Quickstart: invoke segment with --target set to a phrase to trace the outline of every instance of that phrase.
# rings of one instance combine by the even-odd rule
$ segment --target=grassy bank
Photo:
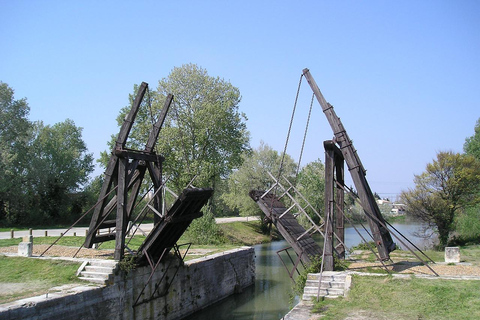
[[[0,256],[0,303],[4,303],[24,297],[48,293],[49,289],[55,286],[82,282],[75,275],[80,263],[58,260],[48,260],[32,259],[20,257],[8,257]]]
[[[347,297],[336,299],[320,301],[315,306],[315,311],[323,315],[325,320],[332,319],[422,319],[427,320],[432,319],[480,319],[480,293],[479,289],[480,281],[473,280],[469,281],[463,280],[436,280],[422,279],[413,277],[409,279],[395,279],[389,276],[354,276],[351,289]]]

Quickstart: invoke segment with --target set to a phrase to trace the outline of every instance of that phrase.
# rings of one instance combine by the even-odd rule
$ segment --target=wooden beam
[[[304,69],[303,73],[323,111],[334,133],[336,143],[338,144],[344,157],[361,201],[375,242],[381,259],[386,261],[390,258],[389,253],[395,249],[395,244],[387,228],[385,228],[385,221],[379,209],[365,176],[365,170],[350,139],[347,134],[340,119],[336,114],[332,106],[325,99],[308,69]]]
[[[130,150],[116,149],[114,152],[116,156],[123,158],[148,161],[153,162],[162,162],[164,161],[164,157],[160,155],[158,155],[154,153],[147,153],[143,151]]]
[[[142,82],[137,92],[137,94],[131,109],[129,113],[125,119],[119,132],[116,142],[115,149],[125,149],[126,141],[132,127],[145,93],[148,87],[148,83]]]
[[[164,106],[158,119],[151,131],[144,150],[147,152],[152,152],[153,149],[157,141],[159,133],[162,127],[167,115],[168,111],[173,100],[173,95],[169,94],[166,99],[164,105]]]

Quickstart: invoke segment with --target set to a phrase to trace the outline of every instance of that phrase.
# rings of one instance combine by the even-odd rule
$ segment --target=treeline
[[[87,203],[91,202],[88,192],[82,191],[83,187],[88,181],[88,176],[93,170],[93,156],[87,152],[87,148],[81,136],[82,128],[77,127],[72,120],[66,120],[51,126],[45,124],[41,121],[32,122],[28,120],[30,110],[26,99],[15,100],[13,89],[6,84],[0,81],[0,215],[0,226],[27,225],[52,225],[58,223],[68,223],[80,215]]]

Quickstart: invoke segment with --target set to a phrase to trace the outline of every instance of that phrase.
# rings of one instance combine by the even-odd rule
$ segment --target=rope
[[[299,81],[296,95],[293,109],[289,127],[282,157],[278,174],[277,181],[279,181],[281,176],[284,163],[284,161],[288,145],[289,139],[294,118],[298,99],[302,81],[303,75],[303,73],[300,77]]]
[[[300,154],[299,159],[297,170],[295,178],[295,185],[297,182],[297,178],[300,170],[301,162],[303,154],[304,148],[305,143],[311,115],[314,99],[314,94],[312,94],[311,102],[310,105],[309,112],[306,125]]]

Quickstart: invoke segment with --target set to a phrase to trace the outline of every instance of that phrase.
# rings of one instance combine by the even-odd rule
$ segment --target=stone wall
[[[253,248],[245,247],[189,261],[176,272],[178,260],[172,260],[170,267],[166,273],[169,262],[159,265],[151,280],[147,281],[151,274],[149,266],[135,269],[126,274],[122,272],[117,272],[111,285],[97,288],[79,287],[77,291],[63,296],[38,299],[25,299],[9,306],[0,306],[0,320],[47,319],[64,320],[69,319],[107,319],[130,320],[163,319],[167,320],[180,319],[222,299],[254,283],[255,273],[255,254]],[[140,294],[146,283],[148,283],[142,295]],[[138,303],[134,305],[139,295]],[[167,282],[171,284],[167,289]]]

